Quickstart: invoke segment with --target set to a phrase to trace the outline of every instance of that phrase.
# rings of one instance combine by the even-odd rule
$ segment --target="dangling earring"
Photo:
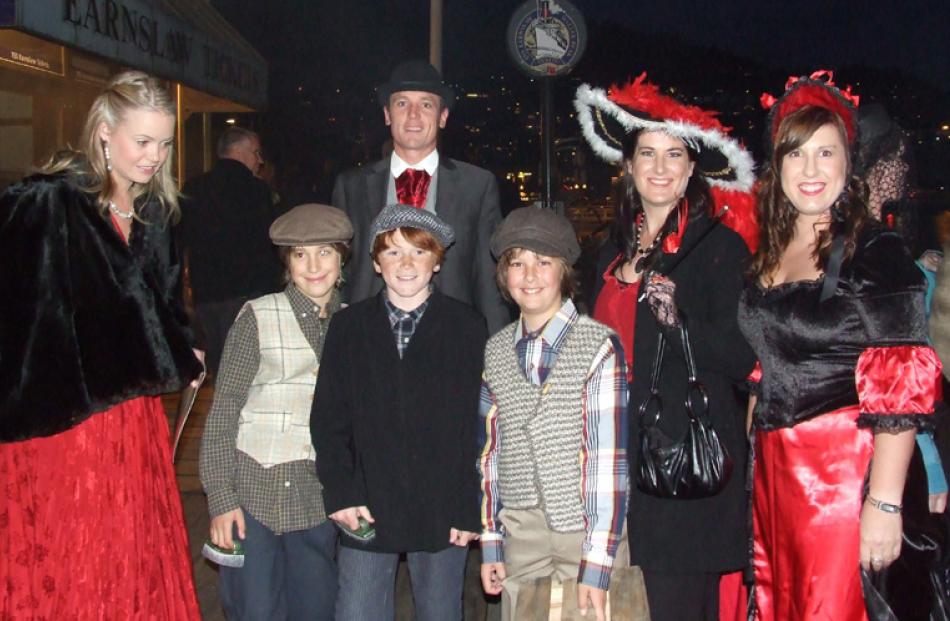
[[[106,164],[106,170],[112,172],[113,168],[111,161],[111,156],[109,147],[108,142],[104,141],[102,142],[103,148],[104,156]]]

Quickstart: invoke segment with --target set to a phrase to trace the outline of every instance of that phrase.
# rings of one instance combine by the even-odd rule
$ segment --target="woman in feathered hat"
[[[745,335],[759,357],[761,373],[754,412],[755,452],[753,505],[757,619],[791,621],[802,619],[866,620],[861,571],[867,572],[866,591],[877,574],[901,555],[903,494],[917,428],[930,422],[939,388],[940,362],[926,342],[923,278],[897,234],[883,230],[867,211],[865,184],[853,174],[852,158],[857,132],[857,97],[834,86],[830,71],[790,79],[781,98],[763,95],[763,104],[769,107],[769,160],[758,196],[761,237],[751,268],[751,281],[741,297],[739,319]],[[926,514],[926,488],[919,494]]]
[[[680,440],[687,430],[688,418],[684,403],[687,370],[676,327],[688,317],[689,334],[699,378],[708,391],[710,420],[734,463],[734,473],[719,494],[696,500],[652,496],[632,485],[628,518],[632,563],[643,567],[652,619],[719,619],[718,592],[720,575],[743,568],[747,555],[746,505],[742,474],[746,460],[744,409],[733,388],[751,371],[755,359],[737,327],[736,311],[748,249],[741,236],[714,217],[716,203],[730,205],[730,218],[753,202],[747,193],[754,181],[752,159],[711,113],[663,95],[641,75],[637,80],[608,92],[582,85],[574,101],[585,136],[597,155],[624,168],[625,193],[616,213],[613,239],[601,251],[593,317],[615,329],[621,337],[632,374],[630,405],[630,472],[637,474],[641,430],[639,407],[650,395],[651,371],[661,331],[671,336],[658,386],[665,410],[656,425],[669,439]]]

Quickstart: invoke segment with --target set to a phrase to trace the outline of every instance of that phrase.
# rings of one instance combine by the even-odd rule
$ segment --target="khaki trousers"
[[[504,547],[506,578],[503,582],[502,605],[502,621],[516,621],[514,617],[520,585],[526,582],[549,576],[559,581],[577,577],[582,554],[582,546],[586,536],[584,531],[561,533],[551,530],[541,509],[506,509],[499,512],[499,518],[506,531]],[[626,566],[629,562],[629,551],[625,526],[616,557],[618,566]]]

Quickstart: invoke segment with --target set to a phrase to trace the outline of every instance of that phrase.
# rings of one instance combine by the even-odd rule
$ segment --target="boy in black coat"
[[[417,620],[448,621],[462,618],[461,595],[468,544],[479,528],[475,439],[483,348],[487,338],[484,320],[475,310],[432,289],[431,280],[454,237],[452,229],[432,213],[403,205],[390,205],[372,223],[374,267],[387,284],[379,295],[338,312],[327,334],[323,358],[333,362],[321,367],[311,419],[311,430],[327,514],[345,531],[359,529],[360,518],[374,527],[376,536],[368,542],[345,536],[339,557],[340,587],[336,612],[337,621],[393,619],[394,578],[400,552],[408,556]]]

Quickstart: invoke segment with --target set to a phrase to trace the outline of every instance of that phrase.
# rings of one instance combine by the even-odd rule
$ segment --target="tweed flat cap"
[[[557,214],[553,210],[533,207],[523,207],[512,211],[496,229],[491,238],[490,247],[492,253],[497,259],[506,251],[512,248],[524,248],[546,256],[563,257],[571,266],[575,263],[581,252],[573,226],[567,218]]]
[[[349,243],[353,236],[353,228],[348,216],[340,209],[324,204],[309,203],[296,206],[276,219],[270,226],[269,233],[272,243],[279,246],[295,246],[325,244],[339,242]]]
[[[451,245],[455,239],[453,228],[434,214],[425,210],[402,204],[393,204],[385,207],[372,222],[370,232],[370,248],[377,236],[385,232],[405,227],[411,227],[426,231],[433,235],[445,248]]]

